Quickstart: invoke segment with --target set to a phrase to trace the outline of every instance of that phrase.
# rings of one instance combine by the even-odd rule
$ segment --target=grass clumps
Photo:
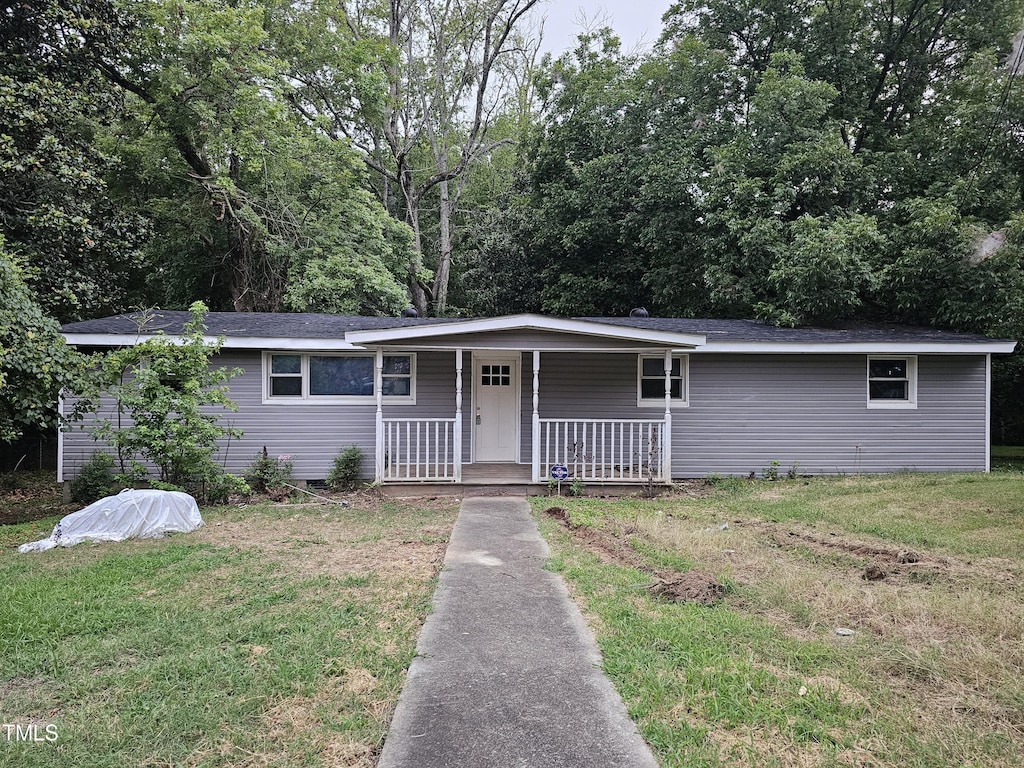
[[[1024,515],[1024,488],[1014,475],[901,475],[785,483],[719,484],[685,496],[647,500],[564,500],[561,516],[539,516],[554,553],[549,567],[563,574],[597,636],[606,669],[663,766],[799,766],[868,765],[886,767],[1016,766],[1024,763],[1020,715],[1024,694],[1024,586],[1024,551],[1019,529]],[[721,599],[705,603],[664,600],[650,593],[651,573],[666,568],[710,575],[725,586]],[[877,582],[864,580],[865,568],[874,563],[885,573]]]
[[[10,545],[31,539],[44,522],[0,528],[0,677],[5,723],[52,725],[60,737],[52,743],[3,743],[0,764],[30,768],[70,765],[113,766],[374,765],[427,609],[455,511],[451,504],[424,509],[382,503],[372,510],[267,505],[204,511],[206,525],[194,533],[161,540],[77,547],[30,555],[17,554]]]

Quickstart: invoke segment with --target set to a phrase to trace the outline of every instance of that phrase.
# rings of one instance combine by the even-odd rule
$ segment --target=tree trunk
[[[407,210],[406,220],[413,231],[414,239],[413,258],[408,267],[408,284],[411,303],[421,317],[426,317],[428,308],[427,294],[419,279],[419,274],[422,263],[422,243],[419,222],[419,213],[418,206],[410,205]]]
[[[434,279],[433,287],[434,313],[438,316],[443,316],[447,310],[448,292],[450,276],[452,252],[451,229],[452,206],[449,194],[449,182],[446,180],[439,183],[439,245],[438,264]],[[438,159],[438,169],[443,172],[447,170],[445,158],[441,155]]]

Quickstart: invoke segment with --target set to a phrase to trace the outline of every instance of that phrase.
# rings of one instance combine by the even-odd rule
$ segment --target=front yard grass
[[[538,499],[533,503],[553,553],[549,567],[563,574],[598,639],[606,669],[663,766],[751,766],[994,767],[1024,764],[1024,475],[999,472],[991,475],[911,475],[770,482],[727,480],[718,486],[653,500]],[[710,605],[673,602],[654,596],[648,586],[691,568],[724,585],[724,598]],[[874,582],[863,578],[869,565],[877,565],[886,576]],[[543,513],[556,504],[566,512]]]
[[[31,768],[37,766],[374,766],[429,604],[457,507],[455,501],[427,502],[416,507],[367,499],[365,507],[270,505],[204,510],[205,528],[161,540],[88,545],[22,556],[12,547],[47,535],[56,519],[0,528],[0,721],[27,729],[34,724],[38,742],[19,741],[0,729],[0,766]]]

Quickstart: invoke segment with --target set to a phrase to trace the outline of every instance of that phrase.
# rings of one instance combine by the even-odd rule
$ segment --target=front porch
[[[565,483],[664,484],[669,483],[670,451],[665,450],[670,421],[650,419],[534,419],[531,462],[462,462],[459,415],[450,419],[428,418],[423,419],[409,418],[381,419],[378,434],[380,462],[377,481],[381,483],[440,482],[482,484],[548,483],[553,467],[565,467]]]
[[[671,484],[673,408],[685,406],[686,376],[683,354],[704,343],[704,338],[682,333],[620,328],[590,321],[520,316],[511,318],[459,321],[437,325],[352,332],[345,338],[375,354],[375,480],[382,485],[423,483],[503,485],[523,483],[544,487],[552,477],[570,484],[641,486]],[[410,391],[408,404],[384,401],[385,357],[404,355],[416,369],[416,354],[429,363],[430,375],[421,382],[429,393],[422,402]],[[444,369],[438,366],[439,355],[445,356]]]

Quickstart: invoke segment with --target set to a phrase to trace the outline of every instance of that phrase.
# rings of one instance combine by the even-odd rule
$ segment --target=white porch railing
[[[454,429],[456,418],[397,418],[383,420],[383,481],[456,481],[455,453],[456,443]]]
[[[551,466],[559,463],[567,467],[570,479],[616,482],[664,481],[663,448],[666,422],[658,420],[539,419],[540,433],[539,443],[542,479],[546,478]]]

